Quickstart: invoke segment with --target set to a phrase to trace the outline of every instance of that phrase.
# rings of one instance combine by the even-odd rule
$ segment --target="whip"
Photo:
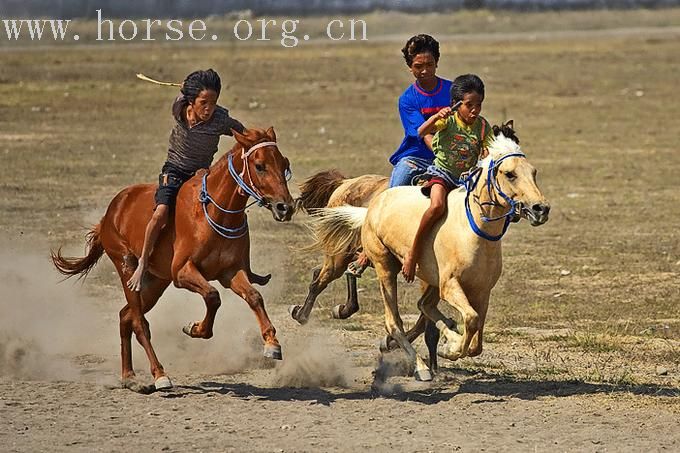
[[[156,80],[149,77],[141,73],[137,73],[135,76],[141,80],[147,81],[156,84],[164,86],[171,86],[182,87],[183,85],[182,83],[166,82]]]

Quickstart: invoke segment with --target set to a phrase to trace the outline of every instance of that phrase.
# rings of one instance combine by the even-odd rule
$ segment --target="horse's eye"
[[[514,180],[516,178],[516,174],[514,172],[510,171],[508,172],[506,172],[505,175],[509,180]]]
[[[255,165],[256,171],[260,172],[264,172],[265,170],[265,165],[263,164],[256,163]]]

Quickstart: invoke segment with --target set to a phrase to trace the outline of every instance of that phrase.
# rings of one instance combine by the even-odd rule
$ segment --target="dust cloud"
[[[273,379],[273,385],[280,386],[303,388],[328,387],[340,387],[351,388],[358,376],[358,372],[349,358],[349,352],[344,350],[338,340],[317,334],[307,334],[298,329],[285,345],[284,352],[284,361],[276,367]]]
[[[70,380],[84,378],[95,369],[113,362],[111,355],[117,350],[117,340],[104,341],[103,332],[113,327],[108,320],[88,298],[83,296],[77,285],[69,284],[58,284],[60,278],[51,266],[46,246],[44,254],[21,252],[6,245],[0,252],[0,375],[23,379]]]
[[[0,376],[16,379],[57,381],[62,380],[95,382],[114,386],[119,384],[120,360],[120,344],[118,313],[125,303],[118,276],[111,262],[104,255],[85,281],[66,280],[55,270],[49,258],[49,246],[38,241],[15,243],[0,239]],[[283,250],[253,250],[253,268],[262,272],[275,272],[274,277],[266,287],[258,287],[265,300],[283,348],[284,362],[273,361],[263,357],[263,342],[256,318],[246,302],[218,285],[223,300],[215,321],[213,339],[207,340],[189,338],[182,331],[183,326],[202,319],[205,314],[205,304],[199,295],[170,286],[153,309],[146,316],[149,323],[155,352],[171,378],[181,381],[180,375],[227,375],[255,369],[270,369],[271,385],[298,387],[334,386],[347,387],[354,383],[356,371],[338,338],[324,336],[325,329],[282,329],[281,307],[271,306],[271,300],[283,290],[285,278]],[[150,379],[148,362],[145,352],[132,336],[134,370],[142,381]],[[82,244],[66,247],[64,254],[82,256]]]

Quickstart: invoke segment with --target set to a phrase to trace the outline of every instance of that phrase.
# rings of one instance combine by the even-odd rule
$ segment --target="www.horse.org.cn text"
[[[183,20],[179,19],[108,19],[103,16],[101,10],[97,10],[96,30],[93,36],[87,35],[92,41],[104,43],[137,41],[141,42],[210,41],[237,41],[279,42],[281,46],[288,48],[299,46],[300,42],[312,39],[309,34],[303,34],[300,29],[301,23],[300,19],[238,19],[219,35],[210,32],[205,21],[198,19]],[[73,21],[64,19],[1,19],[4,29],[0,29],[0,40],[5,38],[9,41],[31,41],[48,42],[79,41],[82,37],[76,33],[69,33],[68,29]],[[367,41],[367,25],[363,19],[333,19],[328,22],[321,34],[313,38],[334,41]]]

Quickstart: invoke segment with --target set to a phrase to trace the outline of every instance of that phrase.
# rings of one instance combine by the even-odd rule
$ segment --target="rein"
[[[268,208],[270,205],[259,192],[253,183],[248,164],[248,157],[257,149],[267,146],[277,146],[277,142],[263,142],[252,146],[247,151],[243,150],[241,156],[244,167],[240,175],[233,166],[233,154],[228,154],[228,168],[230,174],[237,184],[239,188],[239,192],[245,196],[254,198],[254,201],[242,209],[236,210],[229,210],[222,207],[208,194],[207,181],[208,173],[204,174],[202,180],[202,187],[198,198],[202,206],[206,220],[213,230],[221,236],[227,239],[237,239],[245,236],[248,232],[247,216],[241,225],[235,228],[229,228],[221,225],[211,218],[207,210],[208,204],[212,204],[220,211],[226,214],[238,214],[243,213],[254,204]],[[250,184],[246,183],[243,178],[244,174],[249,178]]]
[[[499,235],[491,235],[482,230],[480,226],[477,225],[471,212],[469,198],[481,178],[482,169],[478,168],[472,171],[462,182],[466,188],[465,206],[466,214],[470,227],[476,234],[484,239],[491,241],[499,241],[505,234],[511,221],[512,216],[514,215],[516,206],[518,203],[502,191],[495,176],[494,170],[506,159],[512,157],[527,157],[522,153],[513,153],[502,156],[498,161],[492,160],[489,165],[486,184],[488,194],[491,195],[492,186],[501,197],[509,204],[510,208],[506,214],[497,217],[491,218],[482,215],[481,220],[486,223],[505,219],[502,231]],[[487,206],[499,206],[499,204],[492,202],[481,203],[477,201],[477,203],[480,207]]]

